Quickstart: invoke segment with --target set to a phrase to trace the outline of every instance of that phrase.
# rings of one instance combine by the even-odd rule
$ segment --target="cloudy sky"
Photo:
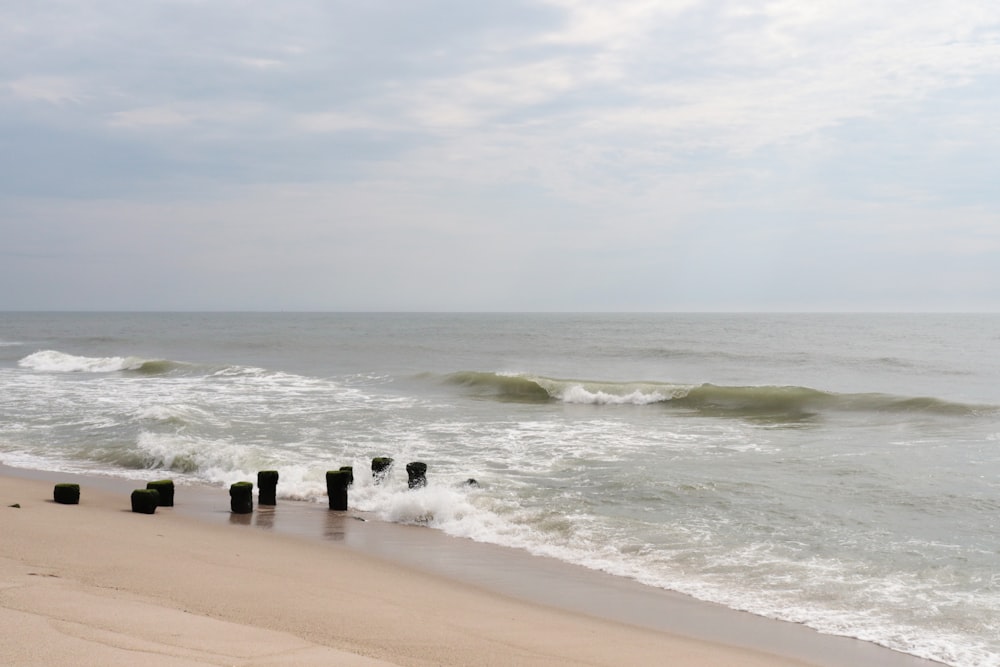
[[[0,309],[168,310],[853,311],[1000,310],[1000,4],[984,0],[516,0],[473,2],[469,0],[147,0],[0,2]]]

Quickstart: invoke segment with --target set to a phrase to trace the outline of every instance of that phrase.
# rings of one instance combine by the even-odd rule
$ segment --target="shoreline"
[[[244,660],[235,664],[304,664],[302,656],[334,651],[316,664],[386,664],[654,664],[676,660],[680,664],[739,665],[931,667],[938,664],[855,639],[820,634],[804,626],[769,619],[513,549],[451,537],[433,529],[384,523],[358,512],[332,513],[320,504],[281,500],[275,508],[257,508],[252,515],[232,515],[225,488],[178,485],[176,508],[162,508],[152,517],[129,513],[128,491],[146,485],[135,480],[0,467],[0,524],[6,536],[0,549],[0,616],[30,613],[10,607],[9,591],[38,587],[41,579],[23,568],[57,570],[56,580],[76,582],[75,591],[113,606],[124,604],[107,590],[126,591],[171,624],[178,609],[247,630],[276,633],[274,645],[309,644],[289,662],[260,662],[257,656],[227,656]],[[155,556],[185,573],[183,582],[137,563],[125,568],[130,577],[105,570],[101,578],[93,575],[102,560],[120,562],[119,549],[158,543],[168,531],[206,546],[176,546]],[[265,596],[249,593],[237,581],[211,580],[221,599],[207,599],[196,583],[213,573],[267,581]],[[62,480],[81,483],[82,494],[79,506],[59,506],[51,501],[51,485]],[[348,579],[311,584],[308,577],[326,578],[332,562]],[[54,553],[44,545],[61,535],[74,547]],[[69,555],[92,550],[100,551],[82,569]],[[76,531],[74,515],[101,536],[96,540]],[[350,615],[349,628],[325,629],[321,618],[332,614],[338,627]],[[228,562],[201,549],[239,553],[239,562]],[[42,638],[30,633],[18,635],[23,651]],[[152,652],[188,659],[169,646]],[[244,552],[247,548],[271,555],[277,562]],[[51,609],[36,609],[34,615],[52,620]],[[125,662],[131,649],[112,649]],[[315,599],[316,588],[329,594],[329,599]],[[223,661],[162,664],[231,664]],[[346,607],[337,603],[346,593],[351,601]],[[382,628],[382,635],[372,636],[371,626]]]

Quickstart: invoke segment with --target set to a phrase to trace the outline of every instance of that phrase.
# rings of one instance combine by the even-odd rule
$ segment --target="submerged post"
[[[230,486],[231,508],[232,513],[239,514],[247,514],[253,512],[253,482],[242,481],[234,483]]]
[[[158,505],[160,504],[160,495],[158,490],[147,488],[145,489],[137,489],[132,492],[130,499],[132,512],[137,513],[154,514]]]
[[[54,486],[53,495],[53,500],[59,504],[78,504],[80,496],[80,488],[79,484],[71,483],[59,483]]]
[[[422,462],[411,462],[406,465],[406,469],[408,476],[408,487],[411,489],[421,488],[426,486],[426,473],[427,465]]]
[[[172,480],[168,479],[148,482],[146,488],[152,490],[156,490],[159,495],[158,504],[162,507],[172,507],[174,504],[174,484]]]
[[[279,479],[279,475],[278,471],[272,470],[267,470],[263,471],[259,471],[257,476],[258,492],[258,503],[261,505],[276,505],[276,487]]]
[[[380,484],[388,475],[393,464],[393,459],[389,457],[377,457],[372,459],[372,463],[371,465],[374,484]]]
[[[344,511],[348,509],[348,486],[350,475],[347,471],[338,470],[326,472],[326,480],[329,503],[329,510]]]

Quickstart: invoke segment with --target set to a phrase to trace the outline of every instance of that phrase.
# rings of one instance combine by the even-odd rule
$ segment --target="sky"
[[[1000,4],[983,0],[614,0],[353,0],[143,0],[0,1],[0,310],[639,311],[1000,311]]]

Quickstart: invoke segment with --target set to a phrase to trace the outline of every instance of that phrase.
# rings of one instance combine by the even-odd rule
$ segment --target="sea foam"
[[[43,350],[27,356],[19,361],[19,366],[37,371],[50,372],[80,372],[103,373],[127,370],[135,370],[141,368],[147,360],[134,356],[122,357],[87,357],[73,355],[53,350]]]
[[[581,385],[573,385],[564,389],[558,394],[558,398],[567,403],[602,405],[644,405],[666,401],[668,397],[657,391],[647,392],[637,389],[625,394],[611,393],[599,390],[591,391]]]

